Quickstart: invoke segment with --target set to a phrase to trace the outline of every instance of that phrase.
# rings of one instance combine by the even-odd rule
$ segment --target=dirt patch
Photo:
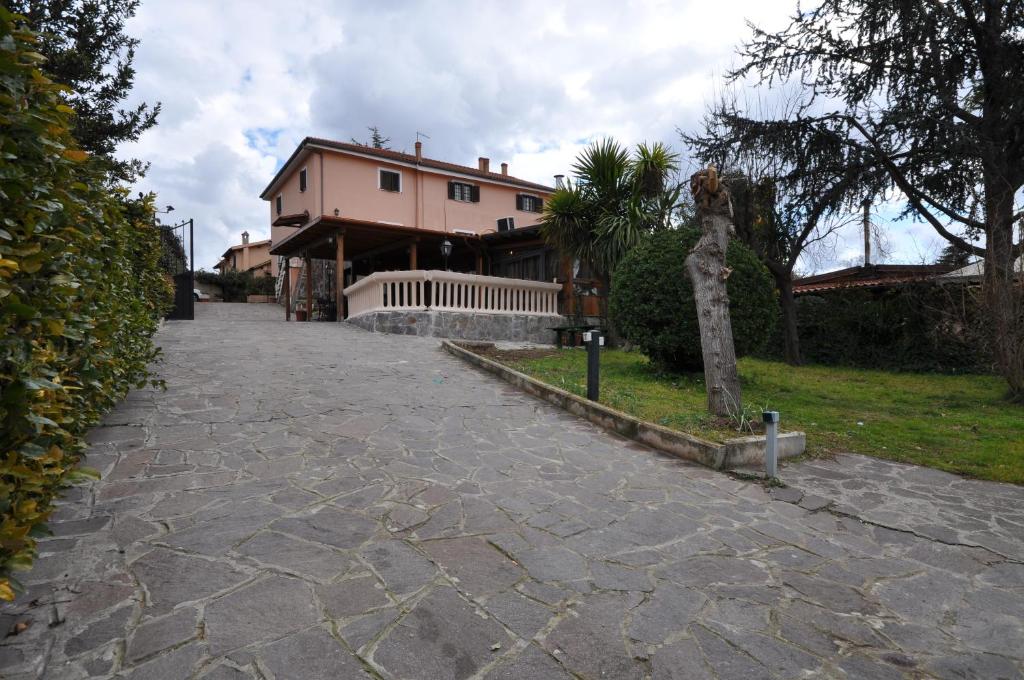
[[[720,430],[724,432],[734,432],[731,436],[740,437],[755,434],[764,434],[765,431],[763,422],[759,420],[747,420],[742,431],[738,431],[736,421],[730,418],[722,416],[711,416],[709,415],[706,420],[706,425],[709,429]]]

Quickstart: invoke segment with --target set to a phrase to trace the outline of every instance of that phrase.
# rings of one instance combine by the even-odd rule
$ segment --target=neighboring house
[[[963,267],[944,274],[939,277],[940,282],[964,282],[973,283],[980,282],[984,276],[985,264],[983,259],[978,260]],[[1014,267],[1015,271],[1018,275],[1024,273],[1024,256],[1021,256],[1016,262]]]
[[[569,263],[541,240],[538,227],[543,206],[554,188],[510,176],[506,162],[494,173],[487,158],[479,157],[477,167],[463,166],[423,157],[421,143],[416,141],[414,154],[306,137],[260,195],[269,204],[272,246],[269,253],[283,266],[280,289],[291,307],[304,306],[328,308],[342,302],[340,317],[355,316],[397,310],[421,312],[457,309],[480,314],[559,314],[572,306],[572,272]],[[443,298],[450,283],[454,299]],[[538,283],[513,285],[510,279]]]
[[[870,264],[856,266],[812,276],[798,278],[793,281],[794,296],[812,293],[818,294],[842,289],[878,289],[889,288],[907,284],[934,280],[952,269],[950,265],[937,265]]]
[[[270,256],[271,240],[251,242],[248,231],[242,233],[242,243],[228,248],[223,254],[221,260],[214,266],[220,273],[233,272],[251,272],[254,276],[269,275],[276,275],[278,270],[275,259]]]

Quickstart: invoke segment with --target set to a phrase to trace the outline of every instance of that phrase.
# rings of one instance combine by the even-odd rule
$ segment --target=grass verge
[[[803,430],[807,436],[807,453],[813,455],[854,452],[923,465],[984,479],[1024,484],[1024,407],[1004,401],[1005,383],[994,376],[899,373],[819,366],[792,367],[780,362],[746,358],[739,362],[746,416],[760,422],[760,410],[780,410],[783,430]],[[741,435],[731,421],[711,418],[706,412],[703,375],[658,373],[641,353],[604,349],[601,361],[601,403],[652,422],[716,441]],[[584,350],[484,350],[486,355],[530,376],[585,397],[586,356]]]

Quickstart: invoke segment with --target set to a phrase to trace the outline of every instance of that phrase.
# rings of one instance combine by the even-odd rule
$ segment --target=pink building
[[[462,166],[422,157],[421,142],[416,142],[416,155],[353,144],[307,138],[299,146],[261,195],[269,204],[272,226],[302,226],[302,216],[345,219],[438,232],[468,232],[479,234],[497,231],[497,219],[512,218],[517,228],[536,224],[544,200],[553,190],[549,187],[509,176],[507,164],[501,164],[501,172],[492,172],[487,158],[479,158],[477,167]],[[271,236],[274,243],[278,242],[279,231]]]
[[[553,188],[511,176],[506,162],[493,172],[488,158],[479,158],[476,168],[426,158],[418,141],[412,154],[314,138],[305,138],[260,196],[268,202],[271,228],[271,255],[283,265],[278,285],[289,316],[293,308],[304,317],[361,318],[365,325],[385,312],[464,312],[474,314],[556,316],[572,306],[572,272],[568,262],[544,243],[538,230],[543,207]]]
[[[249,232],[242,232],[242,242],[229,248],[224,252],[220,261],[215,265],[215,269],[223,273],[235,271],[242,272],[250,272],[257,276],[268,275],[277,275],[276,259],[270,256],[271,239],[254,242],[250,242]]]

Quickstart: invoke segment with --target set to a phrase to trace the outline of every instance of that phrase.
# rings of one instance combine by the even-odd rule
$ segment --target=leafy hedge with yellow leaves
[[[78,149],[68,130],[74,112],[61,102],[62,88],[43,75],[43,58],[35,52],[36,34],[22,28],[11,13],[0,5],[0,340],[0,599],[14,599],[19,587],[11,572],[30,568],[35,552],[35,539],[48,533],[45,525],[59,490],[92,472],[78,466],[85,450],[84,435],[131,387],[146,384],[148,364],[158,356],[151,338],[171,298],[170,286],[159,270],[160,239],[151,223],[153,197],[131,202],[123,189],[112,189],[101,163]]]

